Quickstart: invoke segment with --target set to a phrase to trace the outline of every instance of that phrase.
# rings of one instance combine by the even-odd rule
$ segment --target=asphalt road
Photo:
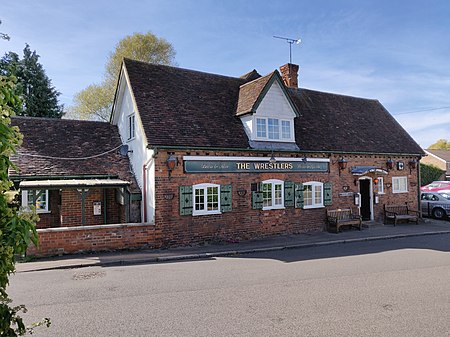
[[[15,304],[26,304],[30,311],[23,316],[28,323],[46,316],[52,319],[52,327],[38,329],[34,336],[271,336],[418,336],[437,337],[450,336],[450,234],[296,249],[207,260],[117,267],[94,267],[79,269],[19,273],[12,277],[9,292]]]

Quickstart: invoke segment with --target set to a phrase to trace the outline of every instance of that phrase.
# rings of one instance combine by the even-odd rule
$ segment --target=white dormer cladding
[[[129,149],[128,155],[134,176],[142,192],[141,219],[145,222],[153,222],[154,218],[155,202],[155,171],[153,155],[154,151],[147,148],[148,142],[143,128],[142,123],[125,68],[123,67],[121,73],[112,113],[111,122],[113,125],[117,125],[122,143],[128,145]]]
[[[253,141],[284,142],[295,143],[294,122],[296,114],[288,100],[285,93],[278,81],[273,81],[269,89],[262,99],[255,113],[242,116],[241,119],[248,137]]]

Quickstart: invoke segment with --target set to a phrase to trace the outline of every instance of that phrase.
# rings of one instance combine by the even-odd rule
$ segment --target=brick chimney
[[[296,88],[298,88],[298,74],[299,66],[295,64],[288,63],[280,67],[281,75],[282,78],[286,86]]]

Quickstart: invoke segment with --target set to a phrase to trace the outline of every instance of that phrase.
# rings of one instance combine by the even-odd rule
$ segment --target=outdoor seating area
[[[399,221],[407,221],[407,222],[411,221],[417,224],[419,220],[420,216],[420,212],[417,210],[412,210],[406,205],[384,205],[384,220],[385,224],[392,223],[396,226]]]
[[[327,225],[329,231],[334,229],[336,233],[339,233],[341,226],[348,226],[358,228],[360,231],[362,227],[362,218],[359,214],[355,212],[350,208],[346,209],[327,210]]]

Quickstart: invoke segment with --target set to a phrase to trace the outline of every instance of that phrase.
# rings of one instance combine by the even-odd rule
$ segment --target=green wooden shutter
[[[220,188],[220,194],[221,212],[228,212],[232,211],[232,185],[221,185]]]
[[[180,207],[180,215],[192,215],[193,211],[193,190],[192,186],[181,186],[179,187]]]
[[[303,184],[299,183],[301,184],[295,184],[295,208],[303,208],[304,206],[304,193],[303,195],[304,188]]]
[[[294,191],[295,187],[294,183],[289,181],[285,181],[284,184],[284,206],[287,207],[294,207],[295,203],[294,199],[295,193]]]
[[[252,194],[252,209],[262,209],[263,207],[263,193],[260,191],[253,191]]]
[[[324,200],[324,205],[327,206],[331,206],[332,204],[332,183],[330,182],[323,184]]]

